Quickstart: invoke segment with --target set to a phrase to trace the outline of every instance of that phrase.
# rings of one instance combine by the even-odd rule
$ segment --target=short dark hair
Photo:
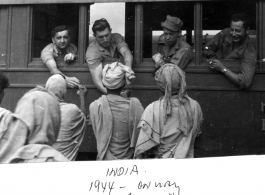
[[[1,73],[0,74],[0,92],[1,92],[6,88],[9,86],[9,81],[7,77]]]
[[[102,19],[96,20],[93,25],[92,30],[95,36],[96,34],[97,31],[102,31],[106,29],[107,27],[110,31],[110,26],[107,20],[103,18]]]
[[[65,25],[60,25],[62,26],[58,26],[54,28],[51,32],[51,36],[53,37],[57,34],[56,33],[66,30],[68,31],[68,35],[71,36],[71,28],[69,26]]]
[[[243,22],[243,26],[245,30],[249,28],[250,28],[250,19],[248,15],[244,13],[237,13],[233,15],[232,16],[230,22],[234,21],[235,22],[241,21]]]

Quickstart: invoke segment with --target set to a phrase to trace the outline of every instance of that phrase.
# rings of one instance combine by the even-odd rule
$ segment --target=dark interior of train
[[[71,41],[74,45],[78,46],[78,38],[79,16],[79,8],[78,4],[65,4],[63,5],[54,4],[50,5],[34,5],[33,28],[34,28],[33,33],[34,40],[33,43],[33,53],[32,53],[34,58],[39,58],[42,50],[45,46],[51,42],[51,30],[59,25],[66,25],[70,26],[72,30],[71,37]]]
[[[186,31],[186,40],[192,47],[194,44],[194,9],[193,2],[160,2],[144,3],[144,58],[151,58],[152,54],[152,42],[154,42],[154,39],[152,39],[152,31],[161,31],[161,24],[165,19],[167,15],[177,16],[183,20],[183,31]],[[254,38],[253,42],[255,42],[256,16],[256,5],[255,1],[244,1],[244,3],[241,1],[228,1],[224,2],[218,1],[213,2],[203,2],[203,16],[202,27],[204,31],[208,30],[212,31],[221,30],[225,28],[229,27],[229,22],[230,18],[233,13],[241,12],[245,12],[252,19],[251,24],[251,31]],[[127,3],[126,8],[126,37],[134,36],[134,3]],[[133,50],[134,43],[134,39],[128,38],[126,40]],[[214,36],[206,36],[207,40],[202,43],[204,43],[210,40]],[[155,42],[158,38],[156,36]]]

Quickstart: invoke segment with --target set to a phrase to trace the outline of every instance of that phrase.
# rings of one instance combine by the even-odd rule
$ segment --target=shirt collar
[[[54,42],[53,44],[53,49],[54,53],[58,54],[56,55],[62,54],[64,54],[68,53],[70,42],[65,51],[66,52],[59,52]]]
[[[96,39],[95,41],[95,45],[96,43],[97,48],[100,52],[104,52],[106,54],[111,55],[109,56],[113,57],[117,46],[115,43],[114,39],[113,38],[111,33],[110,46],[110,51],[109,51],[101,46],[99,44]]]
[[[58,54],[59,53],[57,48],[54,42],[53,44],[53,49],[56,54]]]
[[[243,54],[245,50],[245,49],[249,43],[250,42],[249,37],[248,35],[247,37],[244,41],[244,42],[241,43],[238,47],[233,50],[237,52],[235,53],[241,54],[239,55],[243,55]],[[232,49],[233,44],[232,35],[225,37],[225,41],[230,47],[231,45],[231,51]]]
[[[181,36],[178,40],[173,47],[172,46],[169,52],[168,56],[170,56],[176,53],[176,49],[177,51],[180,47],[180,43],[182,42],[183,37]]]

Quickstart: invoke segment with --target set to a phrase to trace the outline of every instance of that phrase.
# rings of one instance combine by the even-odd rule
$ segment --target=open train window
[[[51,5],[34,5],[33,10],[33,32],[32,55],[33,58],[40,58],[41,52],[43,48],[52,42],[51,31],[56,27],[62,25],[68,25],[72,29],[71,38],[71,42],[78,47],[78,41],[79,19],[79,4],[53,4]]]
[[[152,56],[157,53],[161,53],[163,52],[163,48],[165,45],[165,41],[163,31],[152,31]],[[182,35],[184,40],[186,41],[187,39],[187,32],[186,30],[182,30]],[[194,30],[193,33],[194,35]]]
[[[89,42],[93,41],[94,39],[93,33],[92,31],[92,27],[95,21],[99,19],[104,18],[107,20],[110,25],[112,29],[112,33],[118,33],[125,37],[125,3],[95,3],[90,6],[90,17],[89,36]]]
[[[92,28],[95,21],[103,18],[107,20],[110,25],[111,30],[112,28],[112,33],[119,33],[125,40],[126,43],[125,31],[125,3],[96,3],[91,5],[90,6],[90,12],[89,39],[89,43],[90,43],[96,40],[93,34]],[[130,44],[129,47],[131,49]],[[118,59],[114,59],[115,61]],[[108,60],[112,61],[111,59]]]
[[[202,44],[204,45],[211,41],[212,39],[217,33],[226,28],[230,28],[230,19],[233,14],[238,13],[243,13],[247,14],[250,18],[250,34],[249,32],[250,41],[257,50],[256,43],[257,45],[256,26],[256,2],[254,1],[243,1],[245,2],[239,1],[215,1],[213,2],[203,2],[202,21],[202,30],[203,28],[202,36],[203,34]],[[203,57],[203,61],[207,60],[205,59],[207,58]]]
[[[163,44],[161,38],[163,39],[163,30],[160,23],[165,21],[168,14],[169,15],[179,17],[183,22],[184,24],[182,28],[182,34],[184,38],[192,46],[192,37],[191,35],[194,28],[194,19],[193,12],[194,14],[193,2],[167,2],[163,3],[159,2],[159,3],[155,2],[153,3],[144,3],[143,6],[144,31],[143,58],[151,58],[153,54],[157,52]]]

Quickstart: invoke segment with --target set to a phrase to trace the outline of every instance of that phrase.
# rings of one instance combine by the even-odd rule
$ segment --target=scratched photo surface
[[[90,69],[86,52],[89,44],[96,40],[92,28],[95,21],[102,18],[107,19],[113,33],[118,33],[125,41],[133,56],[132,70],[134,71],[136,79],[124,88],[130,90],[130,96],[138,99],[144,109],[163,95],[153,76],[156,63],[151,56],[165,51],[168,33],[164,33],[162,22],[167,21],[167,16],[177,17],[182,20],[181,39],[188,45],[192,55],[183,69],[185,71],[187,95],[199,104],[203,115],[200,135],[196,137],[194,145],[193,156],[195,158],[264,154],[265,150],[265,117],[264,112],[265,98],[263,82],[263,22],[262,1],[205,1],[195,2],[191,1],[135,2],[120,2],[110,3],[103,0],[92,4],[83,4],[83,1],[69,2],[61,5],[60,0],[54,1],[44,0],[41,5],[38,1],[30,0],[27,5],[22,1],[4,1],[0,9],[1,21],[0,72],[7,77],[10,85],[5,89],[1,107],[14,113],[18,102],[24,94],[38,85],[44,86],[52,74],[61,73],[66,80],[67,91],[59,101],[76,106],[72,109],[79,109],[84,112],[82,120],[86,127],[83,131],[78,132],[78,138],[72,142],[78,143],[73,153],[69,152],[69,158],[79,161],[95,161],[98,155],[97,142],[92,127],[91,117],[89,117],[89,106],[103,94],[95,83],[91,75],[95,69]],[[67,35],[72,46],[70,55],[66,57],[61,57],[61,53],[52,53],[56,66],[56,70],[45,64],[49,56],[42,56],[43,49],[56,41],[50,34],[51,30],[60,25],[67,25],[71,27],[71,34]],[[248,47],[247,52],[249,58],[244,58],[244,54],[242,49],[229,55],[233,48],[229,43],[229,36],[234,33],[230,23],[231,14],[245,12],[250,18],[249,27],[245,30],[239,21],[244,31],[236,35],[234,42],[238,39],[247,40]],[[215,55],[220,55],[218,63],[208,59],[209,55],[203,55],[210,50],[213,38],[220,33],[227,36],[220,45],[221,49]],[[126,65],[126,61],[122,58],[107,58],[102,61],[103,65],[119,61]],[[64,136],[74,137],[76,132],[72,132]],[[175,56],[174,63],[184,56]],[[253,66],[253,57],[256,51],[257,57]],[[87,89],[86,93],[81,91],[83,85]],[[190,120],[187,126],[192,127],[192,123]],[[58,146],[56,150],[64,150]],[[83,103],[85,110],[81,109]],[[84,96],[82,104],[82,93]],[[49,147],[53,145],[49,143]]]

